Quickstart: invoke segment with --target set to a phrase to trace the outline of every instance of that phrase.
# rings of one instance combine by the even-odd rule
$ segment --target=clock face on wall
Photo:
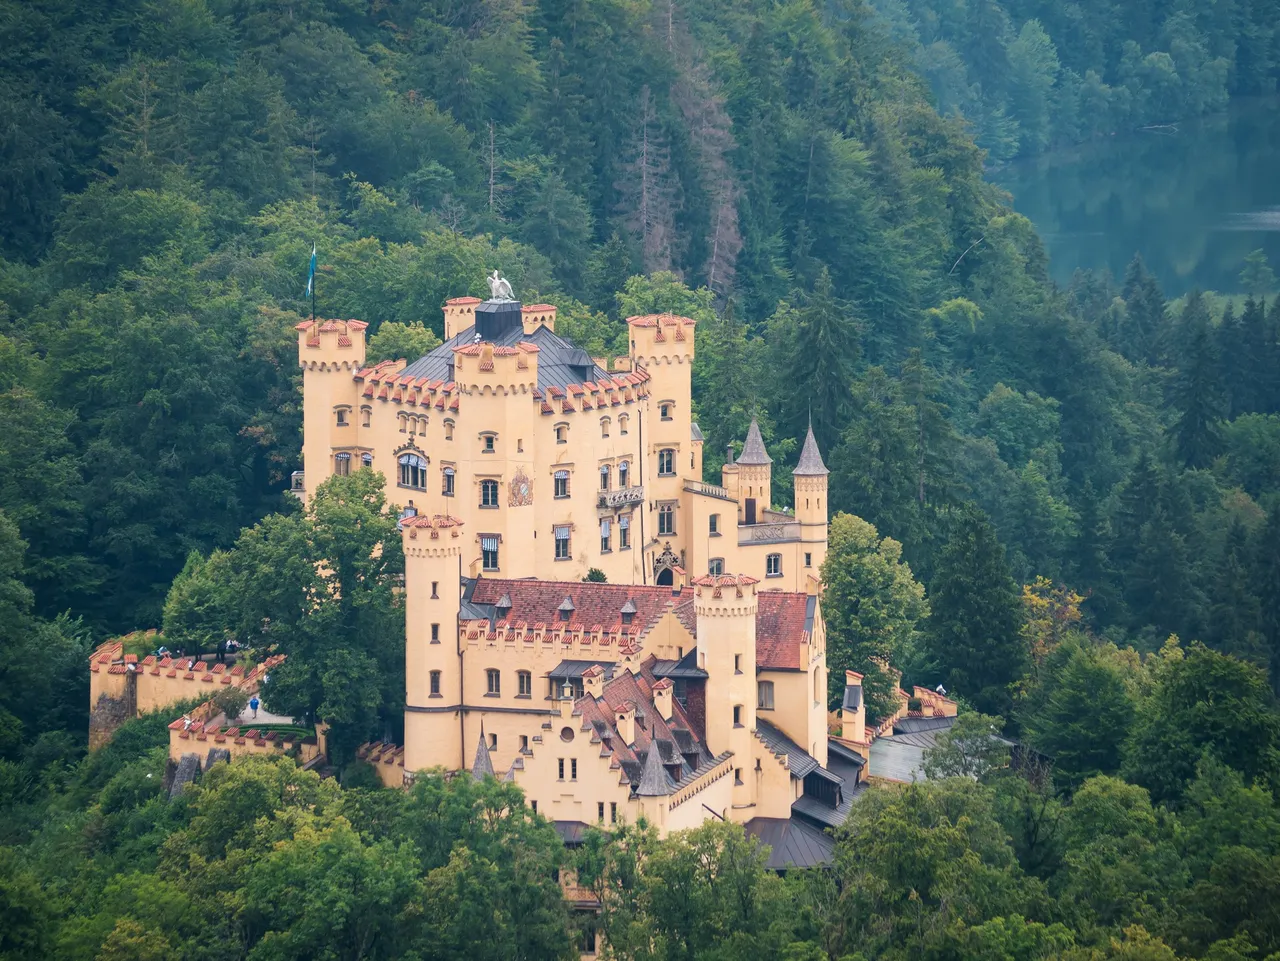
[[[526,506],[532,504],[532,482],[522,467],[517,469],[509,485],[509,498],[508,503],[510,507]]]

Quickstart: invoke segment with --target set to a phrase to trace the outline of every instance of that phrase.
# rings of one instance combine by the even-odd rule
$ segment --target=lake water
[[[1254,249],[1264,248],[1275,271],[1280,275],[1280,97],[1246,103],[1223,115],[1177,125],[1177,129],[1124,134],[994,171],[990,178],[1012,194],[1014,207],[1035,223],[1049,251],[1052,276],[1065,285],[1076,268],[1109,269],[1120,280],[1135,251],[1140,252],[1170,298],[1197,287],[1227,292],[1239,291],[1238,276],[1244,256]]]

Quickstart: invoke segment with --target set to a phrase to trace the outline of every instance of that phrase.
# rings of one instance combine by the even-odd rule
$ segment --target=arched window
[[[495,480],[489,479],[481,480],[481,499],[480,506],[483,508],[495,508],[499,506],[499,483]]]
[[[553,478],[554,498],[567,498],[569,495],[569,472],[566,470],[559,470],[554,473]]]
[[[487,691],[488,695],[500,695],[500,673],[498,669],[486,669]]]
[[[402,412],[397,415],[397,419],[399,424],[399,432],[406,433],[408,430],[409,419],[408,414]]]
[[[568,424],[559,424],[554,427],[556,443],[561,444],[567,443]]]
[[[421,457],[415,454],[404,454],[399,457],[399,486],[426,490],[426,474],[427,462]]]
[[[773,577],[781,575],[781,562],[782,558],[781,554],[773,553],[766,556],[766,576]]]
[[[669,421],[673,419],[672,412],[674,405],[674,401],[662,401],[659,405],[660,420]]]
[[[709,534],[714,535],[719,535],[719,523],[720,515],[717,513],[709,515]]]
[[[441,672],[437,670],[430,671],[430,696],[435,697],[441,696]]]
[[[361,464],[363,468],[372,468],[373,460],[373,455],[367,452],[362,454],[361,459]]]
[[[611,469],[609,465],[605,464],[600,466],[600,491],[609,491],[611,480]]]
[[[351,454],[347,452],[340,452],[335,455],[334,461],[335,461],[334,467],[335,473],[339,476],[349,476],[351,467]]]
[[[350,408],[344,406],[334,408],[336,426],[341,427],[349,426],[349,414]]]
[[[442,495],[449,497],[454,496],[455,475],[455,471],[453,467],[445,467],[442,472],[443,478]]]
[[[626,550],[630,548],[630,532],[631,514],[624,514],[619,517],[618,525],[619,529],[619,550]]]
[[[629,462],[624,460],[618,464],[618,483],[619,489],[625,489],[628,487],[629,473]]]
[[[675,474],[674,465],[674,450],[669,448],[659,450],[659,457],[658,470],[659,476],[672,476]]]

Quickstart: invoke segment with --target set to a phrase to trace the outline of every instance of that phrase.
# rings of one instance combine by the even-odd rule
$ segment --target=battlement
[[[354,372],[353,380],[364,385],[359,394],[364,399],[377,399],[423,410],[458,411],[460,390],[455,382],[400,374],[406,365],[403,360],[388,360],[371,367],[365,367]]]
[[[368,326],[364,321],[353,320],[306,320],[294,326],[298,332],[299,366],[311,369],[355,369],[364,363],[366,353],[365,332]]]
[[[569,414],[577,412],[603,411],[632,404],[648,396],[650,376],[642,367],[592,381],[568,384],[564,387],[550,386],[545,391],[537,390],[533,394],[539,403],[543,414]]]
[[[483,302],[477,297],[460,297],[447,300],[443,308],[444,322],[444,339],[448,340],[475,324],[475,308]]]
[[[549,304],[539,304],[535,305],[526,305],[521,308],[523,328],[526,335],[532,334],[538,327],[545,326],[554,332],[557,313],[557,307]]]
[[[474,390],[528,395],[537,389],[537,370],[539,347],[523,341],[513,346],[496,345],[487,342],[478,342],[453,348],[455,376],[467,392]]]
[[[694,328],[696,323],[693,319],[667,313],[636,316],[627,318],[632,356],[649,358],[650,363],[691,363],[694,355]]]
[[[255,726],[228,724],[222,710],[210,699],[168,725],[170,742],[169,757],[177,763],[185,753],[201,753],[209,746],[227,750],[232,757],[254,754],[284,754],[298,750],[300,763],[305,763],[315,758],[320,752],[319,738],[313,733],[304,733],[298,730],[278,730]]]
[[[621,624],[620,620],[610,625],[596,624],[589,626],[515,620],[499,620],[491,626],[488,619],[479,619],[460,623],[461,638],[470,647],[517,647],[536,654],[546,654],[557,659],[590,659],[596,656],[613,659],[613,652],[626,656],[634,655],[641,650],[641,633]]]

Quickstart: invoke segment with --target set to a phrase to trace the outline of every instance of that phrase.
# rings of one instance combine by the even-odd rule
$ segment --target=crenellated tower
[[[406,774],[437,766],[454,769],[465,766],[460,709],[463,700],[461,657],[459,651],[458,619],[461,606],[463,541],[461,519],[442,515],[406,517],[401,524],[405,566],[406,656],[405,767]]]
[[[305,503],[318,485],[334,472],[339,458],[358,459],[361,423],[359,399],[353,374],[363,366],[366,354],[365,323],[357,320],[308,320],[297,324],[299,365],[303,371],[303,477],[294,476],[293,490]]]
[[[756,623],[758,611],[757,579],[744,575],[703,575],[694,580],[698,665],[707,671],[705,729],[708,746],[714,754],[732,750],[735,760],[733,810],[741,813],[740,820],[750,820],[756,800],[756,780],[749,762],[753,755],[757,704],[756,679]]]

